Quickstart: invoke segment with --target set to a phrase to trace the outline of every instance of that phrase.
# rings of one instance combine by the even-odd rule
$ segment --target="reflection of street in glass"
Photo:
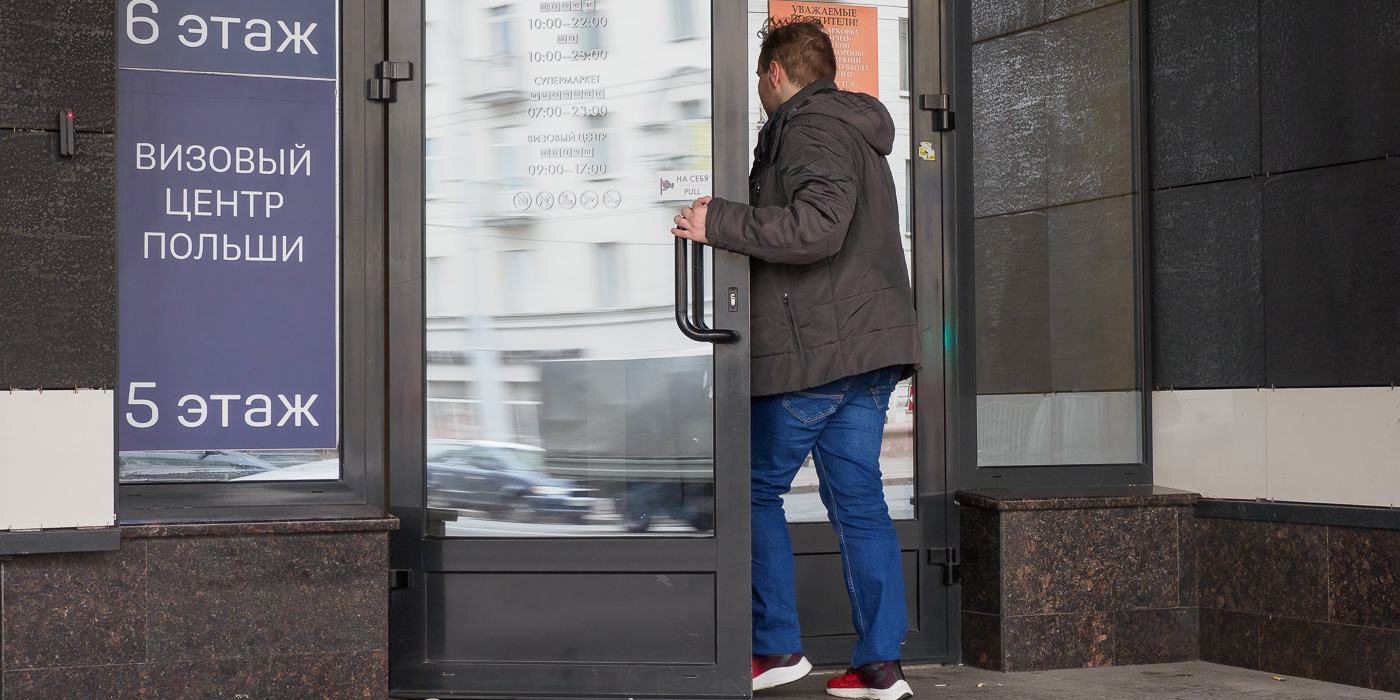
[[[710,171],[712,162],[709,15],[696,3],[630,3],[623,13],[601,3],[504,3],[481,0],[427,0],[425,60],[436,79],[426,84],[426,384],[428,505],[459,516],[437,529],[449,536],[529,536],[537,534],[711,536],[714,525],[713,365],[710,348],[688,340],[675,327],[671,227],[673,207],[652,197],[656,171]],[[558,23],[566,19],[580,30],[560,47]]]
[[[688,536],[707,536],[710,534],[698,532],[688,525],[680,522],[670,522],[658,523],[644,533],[632,533],[619,521],[603,521],[582,525],[559,523],[527,523],[495,521],[463,514],[457,521],[445,523],[444,535],[450,536],[493,537],[549,537],[572,536],[601,536],[627,534],[631,536],[677,537]]]
[[[338,452],[333,449],[283,449],[279,450],[205,450],[125,451],[118,454],[119,478],[124,483],[168,483],[214,481],[287,481],[332,480],[340,478]]]
[[[596,536],[612,534],[675,536],[709,536],[710,532],[697,530],[691,522],[681,517],[657,516],[650,520],[645,531],[639,531],[620,508],[626,508],[609,498],[592,498],[591,509],[580,518],[561,518],[540,514],[502,514],[470,509],[453,509],[457,520],[444,523],[443,533],[447,536],[500,536],[523,537],[552,536]]]
[[[427,441],[427,506],[459,512],[461,521],[491,521],[498,530],[501,523],[570,525],[564,530],[583,534],[605,530],[639,533],[658,528],[668,530],[672,524],[684,524],[689,531],[709,532],[713,525],[713,492],[707,479],[688,483],[671,469],[642,461],[633,465],[618,459],[615,469],[579,469],[566,457],[551,459],[545,449],[523,444],[476,440],[436,439]]]
[[[803,493],[790,493],[783,497],[784,509],[788,522],[828,522],[828,513],[816,490]],[[913,496],[913,483],[893,484],[887,481],[884,488],[886,503],[892,518],[896,520],[913,519],[915,510],[910,500]]]

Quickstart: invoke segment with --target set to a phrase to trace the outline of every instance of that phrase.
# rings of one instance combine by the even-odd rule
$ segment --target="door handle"
[[[690,264],[687,240],[677,237],[675,241],[675,304],[676,322],[682,333],[692,340],[719,344],[737,342],[740,338],[739,332],[733,330],[708,328],[703,319],[703,297],[704,281],[703,246],[699,243],[693,243],[694,266]],[[694,287],[694,312],[697,318],[692,322],[690,298],[692,283]]]

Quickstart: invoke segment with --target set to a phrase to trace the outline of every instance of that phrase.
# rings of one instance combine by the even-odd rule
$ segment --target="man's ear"
[[[777,88],[786,80],[785,72],[781,64],[776,61],[770,61],[766,77],[770,84],[770,87]]]

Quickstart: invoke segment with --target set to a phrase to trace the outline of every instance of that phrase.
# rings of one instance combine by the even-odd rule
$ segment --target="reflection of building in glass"
[[[706,355],[710,348],[685,339],[674,327],[671,218],[681,201],[660,198],[656,182],[659,170],[709,170],[711,97],[708,11],[695,1],[670,3],[598,1],[592,11],[546,12],[539,3],[455,2],[432,0],[427,5],[427,310],[429,437],[473,439],[540,445],[546,364]],[[708,402],[694,407],[708,415]]]
[[[674,326],[672,215],[692,197],[660,185],[659,174],[710,173],[712,159],[709,3],[599,0],[575,11],[553,12],[539,3],[429,1],[427,5],[427,391],[429,439],[482,440],[544,447],[543,462],[552,476],[574,480],[617,502],[617,513],[629,527],[650,527],[627,505],[639,499],[688,506],[670,515],[703,530],[706,490],[676,491],[685,484],[708,483],[711,454],[709,347],[686,340]],[[891,162],[901,205],[906,210],[909,106],[900,30],[907,18],[906,6],[881,6],[878,27],[880,96],[896,118],[897,138]],[[912,408],[906,383],[892,402],[885,460],[887,482],[895,489],[912,489]],[[805,504],[792,503],[794,519],[825,518]],[[895,500],[897,518],[912,514],[907,494]],[[766,2],[753,2],[754,30],[766,15]],[[663,382],[672,388],[665,393],[646,390]]]

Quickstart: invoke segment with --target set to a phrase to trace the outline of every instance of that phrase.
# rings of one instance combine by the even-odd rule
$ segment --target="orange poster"
[[[822,22],[826,32],[832,41],[838,68],[836,82],[843,90],[859,91],[879,98],[877,7],[817,2],[797,2],[789,0],[769,0],[769,17],[776,19],[798,17],[816,19]]]

